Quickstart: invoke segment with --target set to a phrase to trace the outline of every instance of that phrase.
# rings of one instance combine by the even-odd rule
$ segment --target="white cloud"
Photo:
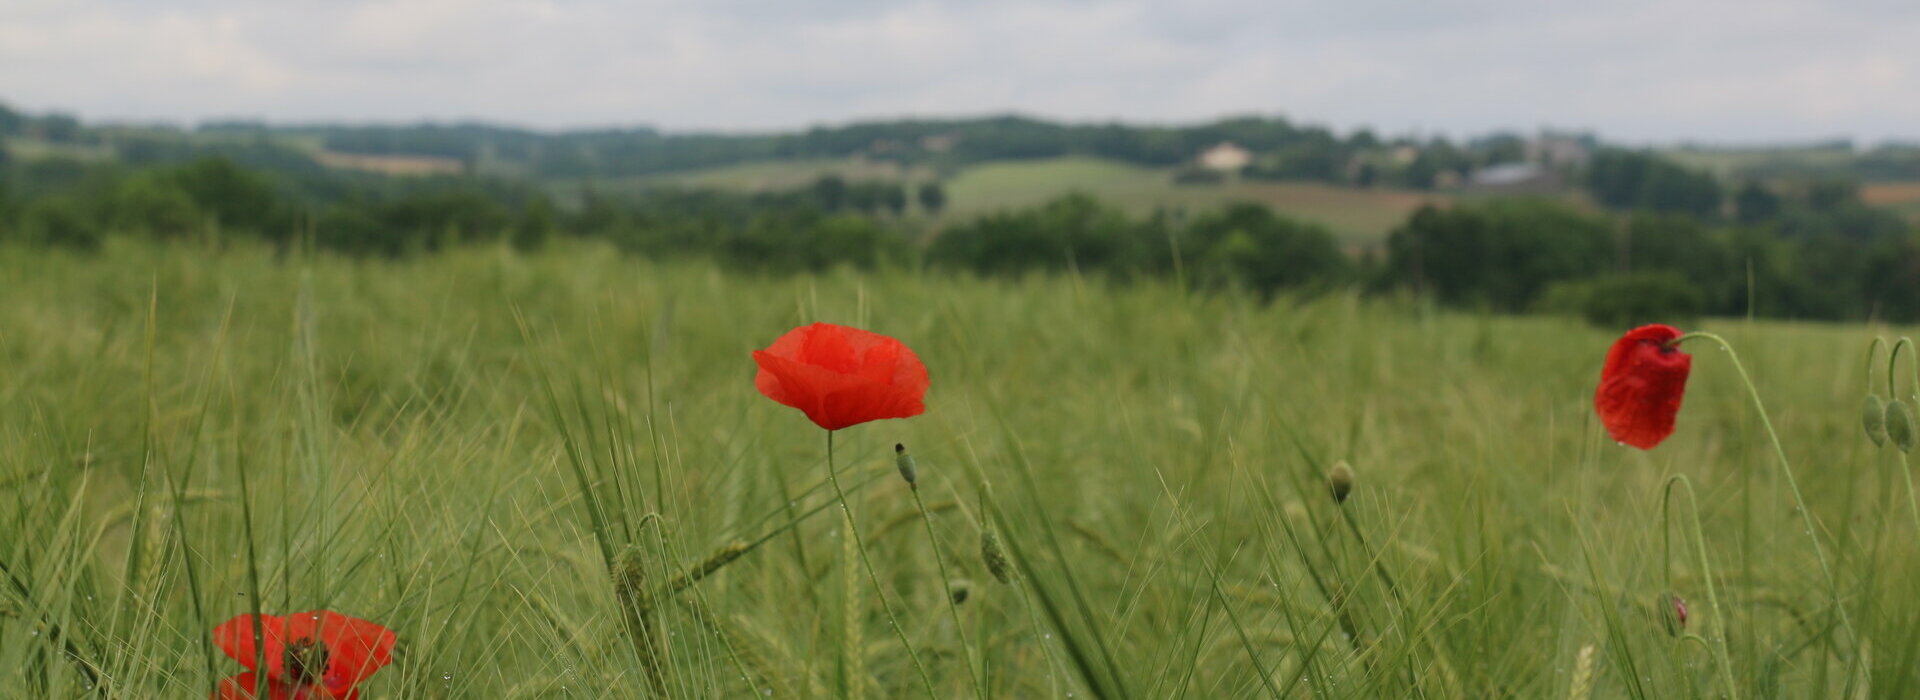
[[[1920,6],[1901,0],[1624,0],[1613,2],[1462,0],[1412,4],[1390,0],[1197,0],[1176,4],[1132,0],[840,1],[824,3],[571,0],[296,0],[273,3],[209,0],[154,5],[100,0],[11,0],[0,8],[0,98],[32,109],[69,109],[91,118],[195,120],[228,115],[300,120],[480,119],[549,127],[651,123],[676,128],[786,128],[866,117],[969,114],[1012,110],[1072,119],[1189,120],[1245,112],[1279,113],[1340,126],[1466,133],[1547,125],[1595,128],[1629,140],[1809,138],[1835,136],[1920,138]]]

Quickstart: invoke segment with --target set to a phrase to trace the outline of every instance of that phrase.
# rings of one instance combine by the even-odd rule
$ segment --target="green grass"
[[[531,257],[479,248],[406,263],[277,258],[267,251],[140,247],[117,241],[100,258],[0,249],[0,565],[0,684],[23,697],[84,697],[88,667],[118,697],[198,697],[240,667],[208,646],[208,629],[235,614],[328,608],[381,622],[399,632],[398,660],[365,685],[370,698],[592,698],[794,696],[969,697],[979,677],[986,697],[1559,697],[1589,668],[1595,697],[1687,698],[1740,697],[1910,697],[1920,690],[1920,551],[1897,451],[1873,448],[1859,429],[1865,348],[1880,328],[1728,320],[1702,324],[1733,342],[1780,432],[1839,583],[1828,587],[1754,409],[1726,354],[1702,342],[1676,436],[1651,453],[1613,445],[1589,408],[1600,361],[1617,332],[1559,319],[1474,316],[1346,295],[1272,302],[1061,277],[995,282],[896,271],[781,278],[738,276],[695,262],[656,264],[574,246]],[[826,480],[826,439],[799,414],[755,393],[750,353],[797,324],[818,320],[854,324],[902,338],[929,364],[933,383],[924,417],[859,425],[836,436],[840,480],[899,634],[852,552]],[[938,548],[892,463],[892,443],[911,447]],[[983,528],[992,528],[1021,575],[1013,586],[996,582],[978,555]],[[1670,635],[1655,610],[1668,590],[1687,599],[1695,641]],[[1323,472],[1341,458],[1359,474],[1344,507],[1329,498]],[[971,584],[956,627],[940,567]],[[1677,491],[1666,521],[1662,490],[1677,475],[1693,485],[1699,512]],[[1838,597],[1858,632],[1843,633],[1827,604]]]

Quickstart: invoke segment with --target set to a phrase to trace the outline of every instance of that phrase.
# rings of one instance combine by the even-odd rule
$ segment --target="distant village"
[[[1525,140],[1519,158],[1490,164],[1464,173],[1454,170],[1443,170],[1434,176],[1434,189],[1477,193],[1518,195],[1555,193],[1568,187],[1573,173],[1585,167],[1590,161],[1597,142],[1593,134],[1549,131],[1545,130]],[[1185,184],[1215,183],[1238,177],[1255,165],[1259,155],[1231,141],[1222,141],[1195,155],[1191,168],[1213,175],[1183,177]],[[1365,182],[1362,170],[1381,165],[1404,168],[1412,164],[1420,155],[1419,147],[1411,144],[1395,144],[1353,155],[1345,167],[1348,181]]]

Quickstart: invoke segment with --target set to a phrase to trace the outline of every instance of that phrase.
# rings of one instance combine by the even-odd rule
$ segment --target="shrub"
[[[1279,216],[1266,207],[1258,204],[1239,204],[1195,218],[1181,237],[1182,254],[1191,261],[1193,283],[1206,288],[1242,287],[1268,295],[1285,288],[1327,284],[1346,277],[1351,264],[1338,248],[1333,235],[1322,227]]]
[[[1598,326],[1614,328],[1628,328],[1655,322],[1674,324],[1690,321],[1700,313],[1702,301],[1698,292],[1680,275],[1669,272],[1653,272],[1610,276],[1591,279],[1559,282],[1551,286],[1542,297],[1539,307],[1542,311],[1576,315]]]

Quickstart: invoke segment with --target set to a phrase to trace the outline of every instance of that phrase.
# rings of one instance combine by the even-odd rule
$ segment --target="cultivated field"
[[[1862,200],[1869,205],[1886,208],[1901,214],[1911,221],[1920,222],[1920,182],[1888,182],[1867,184],[1862,187],[1861,194]]]
[[[1176,185],[1171,170],[1147,168],[1099,159],[1073,157],[983,164],[961,171],[948,186],[955,214],[976,214],[994,210],[1031,206],[1071,192],[1084,192],[1140,216],[1161,208],[1184,208],[1197,213],[1235,202],[1265,203],[1281,214],[1325,225],[1344,240],[1361,243],[1377,242],[1423,203],[1446,201],[1444,196],[1421,192],[1386,189],[1362,189],[1307,182],[1279,182],[1237,179],[1220,185]]]
[[[1590,403],[1602,358],[1619,332],[1556,319],[1471,316],[1346,295],[1271,303],[1066,277],[990,282],[906,272],[779,278],[741,277],[695,262],[659,265],[573,245],[528,258],[488,248],[398,264],[115,245],[96,259],[0,248],[0,644],[0,684],[16,697],[83,697],[94,683],[114,697],[199,697],[240,667],[211,645],[209,629],[236,614],[333,609],[397,631],[395,662],[363,685],[364,698],[922,697],[1912,697],[1920,692],[1920,523],[1897,450],[1872,446],[1859,427],[1871,327],[1708,321],[1734,345],[1771,417],[1817,526],[1809,533],[1732,356],[1700,341],[1677,433],[1651,453],[1615,445],[1598,427]],[[831,495],[824,431],[755,392],[752,351],[813,320],[846,323],[901,338],[932,369],[926,414],[842,429],[832,446],[876,589]],[[1350,499],[1336,505],[1323,475],[1339,459],[1358,473]],[[994,532],[1014,578],[1001,584],[982,562],[982,532]],[[894,471],[896,441],[917,456],[920,502]],[[1685,623],[1663,616],[1672,593],[1686,601]]]
[[[1348,243],[1377,243],[1412,211],[1427,202],[1445,203],[1449,197],[1432,193],[1389,189],[1361,189],[1316,183],[1238,180],[1216,185],[1176,185],[1172,169],[1151,168],[1091,157],[1056,158],[987,162],[962,168],[945,182],[949,201],[941,219],[952,223],[995,211],[1032,207],[1075,192],[1085,193],[1140,217],[1162,208],[1183,208],[1197,214],[1233,202],[1259,202],[1283,214],[1325,225]],[[870,179],[921,182],[936,178],[926,170],[904,170],[891,164],[849,159],[822,159],[756,163],[641,179],[629,186],[647,186],[665,183],[755,191],[804,187],[818,177],[831,174],[854,180]]]

